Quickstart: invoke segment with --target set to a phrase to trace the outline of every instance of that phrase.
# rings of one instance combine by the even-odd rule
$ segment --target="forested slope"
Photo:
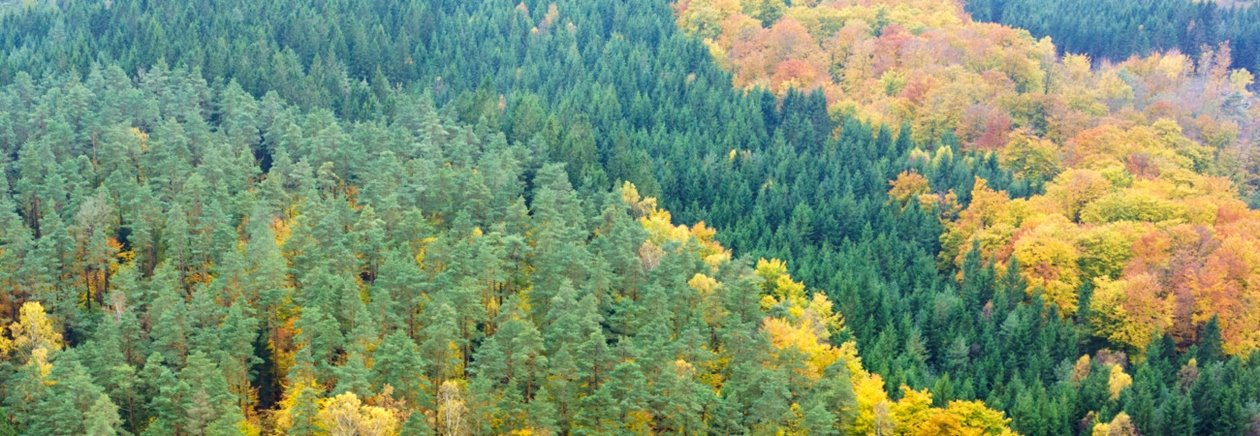
[[[824,93],[833,113],[854,116],[891,129],[902,125],[920,149],[906,157],[911,169],[890,178],[890,203],[930,210],[942,220],[938,265],[961,280],[963,307],[980,308],[1003,302],[991,293],[968,294],[970,286],[990,286],[995,275],[1022,282],[1033,300],[1046,302],[1052,320],[1038,342],[1044,351],[1001,368],[978,366],[979,380],[966,380],[992,405],[1011,408],[1016,428],[1030,433],[1065,433],[1070,427],[1053,428],[1057,421],[1083,431],[1114,416],[1146,433],[1179,432],[1168,420],[1185,390],[1146,387],[1126,398],[1123,389],[1113,391],[1111,401],[1091,403],[1081,390],[1048,394],[1061,400],[1038,401],[1035,412],[1020,411],[1019,399],[1048,395],[1038,387],[1026,392],[1027,371],[1053,366],[1035,362],[1055,351],[1085,352],[1079,363],[1129,361],[1139,372],[1148,354],[1180,350],[1185,371],[1186,357],[1206,348],[1244,357],[1257,351],[1256,262],[1251,261],[1259,215],[1239,198],[1254,191],[1249,161],[1256,148],[1256,107],[1247,70],[1232,70],[1229,47],[1206,53],[1197,61],[1173,52],[1095,66],[1084,56],[1059,57],[1049,39],[1035,40],[1026,31],[972,21],[957,2],[807,2],[695,0],[676,4],[679,28],[703,40],[720,63],[732,72],[735,86],[789,95],[802,86]],[[933,336],[969,323],[933,324],[945,302],[902,322],[915,327],[895,336],[854,327],[858,337],[878,338],[867,362],[879,371],[881,355],[903,358],[891,368],[916,368],[906,362],[922,336],[939,345],[927,349],[973,356],[985,333],[963,333],[952,343]],[[938,186],[932,165],[942,156],[928,145],[959,143],[966,156],[998,160],[997,171],[1011,171],[1014,178],[997,180],[998,189],[982,178],[963,196],[955,183]],[[793,253],[805,281],[842,294],[857,283],[851,275],[817,276],[834,262],[818,259],[828,244]],[[1221,421],[1219,415],[1188,416],[1196,433],[1234,432],[1253,415],[1247,412]],[[809,237],[756,240],[761,249],[796,250]],[[1241,410],[1256,402],[1254,386],[1224,410]],[[873,298],[836,298],[841,302],[860,301],[847,315],[858,320]],[[1047,387],[1069,378],[1046,371],[1037,384]],[[1007,317],[1002,329],[1019,324],[1019,318]],[[1004,344],[1003,349],[1027,349],[1025,344]],[[1160,413],[1152,413],[1151,402],[1163,403]],[[978,265],[990,265],[993,271],[979,274]],[[887,299],[887,290],[869,296]],[[937,360],[934,370],[950,369]],[[894,344],[911,337],[904,349]]]
[[[994,188],[1018,199],[1049,191],[1050,174],[1032,175],[1037,159],[990,153],[1028,120],[1054,120],[1056,100],[1011,99],[999,92],[972,97],[1030,108],[1005,126],[990,121],[1008,107],[940,106],[938,121],[923,122],[860,103],[837,106],[835,92],[795,78],[741,90],[699,39],[678,30],[670,3],[605,1],[207,2],[81,1],[25,10],[0,21],[0,83],[8,84],[0,137],[10,158],[11,228],[4,253],[39,252],[63,262],[45,271],[9,257],[23,286],[6,302],[15,340],[5,372],[10,423],[27,432],[52,422],[35,405],[57,405],[125,430],[167,433],[189,423],[265,430],[336,431],[326,423],[343,418],[359,428],[434,428],[442,433],[675,431],[956,432],[962,426],[1001,431],[1004,411],[1015,431],[1034,434],[1089,432],[1103,421],[1152,433],[1238,433],[1254,418],[1257,365],[1235,350],[1222,354],[1218,323],[1200,319],[1192,342],[1157,332],[1144,352],[1127,355],[1096,335],[1087,309],[1064,315],[1020,262],[980,250],[953,260],[968,244],[941,244],[952,218]],[[1180,123],[1185,113],[1149,102],[1146,88],[1117,89],[1072,101],[1072,110],[1092,113],[1111,103],[1163,110]],[[1219,132],[1223,149],[1250,132],[1233,118],[1211,115],[1183,133]],[[1186,62],[1169,64],[1178,79],[1158,92],[1183,97],[1182,79],[1210,77],[1224,95],[1238,89]],[[980,66],[996,58],[1033,75],[1015,54],[985,51],[974,56]],[[1208,164],[1242,180],[1240,165],[1212,155]],[[66,391],[38,383],[78,377],[80,389]],[[1222,112],[1239,108],[1207,97],[1195,107]],[[703,224],[681,229],[643,197],[653,197],[680,222]],[[20,307],[37,300],[51,320],[45,324],[34,305],[25,322]],[[887,84],[854,83],[873,90],[903,89],[893,74]],[[122,411],[113,419],[94,384]],[[1114,80],[1103,77],[1078,82],[1082,90]],[[967,112],[970,125],[949,118]]]
[[[303,112],[270,95],[258,102],[235,85],[213,86],[184,70],[153,69],[135,84],[116,66],[77,77],[34,84],[23,74],[0,94],[8,136],[17,145],[12,194],[3,198],[5,314],[14,318],[0,347],[4,355],[5,429],[22,433],[89,434],[217,434],[275,432],[290,434],[486,434],[516,431],[597,433],[797,431],[866,433],[885,425],[936,431],[1004,431],[1007,419],[978,402],[954,401],[937,410],[925,391],[889,403],[879,377],[863,369],[852,342],[831,341],[844,322],[821,293],[810,298],[779,261],[734,261],[705,226],[674,227],[669,214],[628,184],[616,191],[578,197],[562,168],[487,126],[449,124],[425,100],[402,95],[396,117],[342,124],[325,111]],[[253,152],[259,141],[271,150],[265,172]]]
[[[341,88],[351,74],[342,62],[308,61],[334,70],[331,87],[300,66],[292,77],[261,70],[247,94],[233,75],[211,67],[243,60],[222,54],[201,65],[177,56],[200,42],[184,39],[170,66],[160,57],[151,64],[135,53],[144,43],[101,44],[78,73],[55,52],[76,47],[64,17],[92,13],[105,28],[127,22],[122,4],[73,4],[65,11],[33,9],[9,19],[27,32],[13,37],[3,98],[3,144],[11,160],[4,253],[6,265],[5,423],[17,433],[332,433],[677,432],[804,431],[822,433],[900,429],[1004,431],[1007,419],[979,403],[908,390],[889,400],[882,378],[863,369],[839,316],[821,293],[810,297],[779,261],[732,261],[705,226],[677,227],[632,185],[612,187],[594,145],[593,123],[606,132],[628,117],[621,112],[587,122],[588,111],[547,109],[574,102],[527,92],[513,94],[512,104],[486,87],[457,90],[454,79],[413,87],[372,67],[376,87]],[[722,82],[695,93],[757,103],[745,112],[769,120],[800,118],[732,91]],[[572,47],[573,34],[560,30],[537,43]],[[524,22],[524,8],[486,8],[504,19]],[[39,50],[40,19],[57,43]],[[672,113],[646,104],[644,124]],[[344,17],[380,17],[347,3]],[[647,85],[662,101],[679,93]],[[580,195],[568,185],[570,174],[584,181]],[[654,21],[671,30],[667,8]],[[432,97],[446,105],[441,116],[426,99]],[[79,32],[83,46],[102,43]],[[695,81],[681,73],[661,81]],[[119,30],[117,39],[146,34]],[[597,70],[573,58],[573,68]],[[660,186],[648,172],[643,185]]]

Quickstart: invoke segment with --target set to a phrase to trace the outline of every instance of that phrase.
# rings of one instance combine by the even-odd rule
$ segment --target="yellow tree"
[[[923,203],[923,197],[931,193],[929,181],[923,176],[915,171],[902,171],[897,178],[889,182],[890,188],[888,192],[889,198],[897,203],[903,208],[907,207],[910,201],[920,201],[925,207],[930,203]]]
[[[364,405],[354,393],[346,392],[331,398],[321,399],[321,406],[317,416],[321,427],[334,436],[385,436],[397,434],[398,430],[398,418],[388,410],[377,406]]]
[[[9,333],[12,338],[7,344],[7,348],[0,348],[0,351],[15,351],[25,359],[34,349],[59,350],[64,346],[62,336],[46,313],[40,302],[31,301],[23,304],[19,312],[19,319],[9,326]],[[0,341],[0,347],[5,347],[5,343]]]
[[[1009,141],[1001,151],[1000,156],[1002,164],[1015,171],[1018,176],[1033,180],[1049,180],[1061,171],[1059,151],[1055,144],[1047,140],[1036,137],[1026,130],[1019,130],[1012,133]]]
[[[989,257],[998,249],[1006,245],[1018,222],[1009,212],[1010,201],[1005,192],[991,189],[983,178],[976,177],[971,194],[972,201],[967,209],[963,210],[955,221],[946,224],[946,231],[942,236],[942,261],[950,262],[961,268],[963,260],[971,248],[973,242],[979,242],[982,253]]]
[[[1121,411],[1108,423],[1098,423],[1091,429],[1091,436],[1134,436],[1139,435],[1138,431],[1131,421],[1131,419],[1125,412]]]
[[[1079,255],[1074,244],[1076,233],[1075,227],[1059,214],[1044,217],[1043,221],[1025,223],[1025,228],[1032,228],[1014,243],[1013,256],[1018,259],[1021,266],[1020,272],[1033,290],[1040,290],[1044,293],[1046,301],[1058,306],[1062,315],[1071,315],[1077,310],[1077,297],[1076,292],[1081,283],[1079,268]]]
[[[1172,295],[1161,296],[1161,287],[1156,277],[1150,274],[1143,274],[1118,280],[1102,277],[1095,278],[1091,306],[1093,312],[1091,320],[1096,334],[1117,344],[1123,344],[1140,351],[1156,337],[1169,329],[1172,322]]]

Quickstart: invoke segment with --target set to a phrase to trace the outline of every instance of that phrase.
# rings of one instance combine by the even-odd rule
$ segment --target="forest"
[[[1237,47],[1216,44],[1193,55],[1161,50],[1112,62],[1070,54],[1027,31],[971,20],[961,3],[907,0],[869,2],[756,0],[596,1],[323,0],[315,2],[74,0],[8,6],[0,20],[0,145],[6,164],[0,206],[0,434],[865,434],[1237,434],[1260,431],[1260,211],[1255,98]]]
[[[1088,55],[1094,58],[1121,61],[1133,55],[1145,56],[1155,52],[1175,50],[1192,57],[1198,57],[1204,47],[1215,47],[1227,42],[1234,51],[1233,67],[1247,69],[1253,73],[1260,73],[1260,7],[1254,2],[1167,0],[1131,2],[1113,0],[1097,1],[1065,0],[1042,1],[1000,0],[968,0],[966,10],[977,20],[999,23],[1025,29],[1038,36],[1051,36],[1061,51]]]

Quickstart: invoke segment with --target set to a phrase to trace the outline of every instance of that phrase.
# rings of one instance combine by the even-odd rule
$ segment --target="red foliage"
[[[816,67],[810,63],[806,61],[798,59],[791,59],[780,63],[776,66],[771,81],[772,86],[777,90],[783,82],[795,80],[798,86],[806,87],[810,87],[816,84],[819,80],[821,75]]]
[[[775,23],[770,29],[765,41],[766,46],[769,51],[769,55],[773,62],[777,62],[791,58],[805,58],[811,56],[818,51],[818,44],[803,25],[790,18],[785,18]]]
[[[1007,144],[1013,121],[1004,112],[985,104],[977,104],[972,106],[963,114],[962,121],[958,134],[962,140],[976,149],[994,151],[1002,148]]]
[[[902,91],[901,96],[916,105],[922,104],[927,94],[934,87],[935,82],[931,76],[916,76],[911,78]]]
[[[880,36],[875,41],[873,72],[877,76],[890,69],[899,67],[902,56],[902,47],[914,37],[900,25],[893,24],[885,27]]]
[[[1144,179],[1154,179],[1158,177],[1160,173],[1157,165],[1153,162],[1150,154],[1146,152],[1136,152],[1129,155],[1126,160],[1126,169],[1137,178]]]

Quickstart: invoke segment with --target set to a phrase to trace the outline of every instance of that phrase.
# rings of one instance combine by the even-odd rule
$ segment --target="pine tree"
[[[179,432],[184,430],[185,426],[184,422],[189,392],[191,387],[163,364],[161,354],[155,353],[147,360],[142,372],[142,380],[144,387],[145,397],[149,399],[147,407],[151,414],[152,420],[146,428],[146,432],[159,434],[165,432]]]
[[[406,333],[399,330],[387,335],[373,355],[374,365],[372,369],[373,384],[378,391],[388,385],[392,387],[398,399],[416,407],[429,408],[433,407],[432,391],[430,387],[431,381],[424,377],[421,369],[426,366],[418,346]]]
[[[1171,392],[1156,412],[1155,419],[1156,424],[1154,428],[1163,434],[1178,435],[1194,434],[1197,425],[1191,397],[1177,392]]]
[[[119,416],[117,406],[110,400],[109,396],[102,393],[97,398],[88,412],[85,416],[85,430],[84,434],[88,436],[113,436],[118,434],[122,422]]]
[[[166,362],[182,362],[191,347],[188,338],[188,320],[186,304],[178,276],[179,272],[164,263],[158,267],[150,283],[150,293],[154,298],[149,306],[148,318],[154,350],[162,353]]]
[[[1196,357],[1202,366],[1221,360],[1223,355],[1221,346],[1222,338],[1217,318],[1214,317],[1201,327],[1198,335],[1197,352]]]
[[[333,370],[334,355],[338,352],[344,342],[344,338],[336,320],[327,315],[316,306],[309,306],[304,308],[296,323],[298,334],[297,342],[307,351],[314,366],[316,380],[322,383],[330,382],[334,379]]]
[[[424,319],[429,320],[429,324],[421,331],[421,337],[425,338],[420,347],[422,359],[430,365],[427,369],[428,377],[436,384],[440,384],[444,381],[463,377],[464,360],[456,323],[456,312],[445,302],[438,301],[427,306]]]
[[[181,370],[179,377],[189,388],[185,406],[186,414],[184,421],[188,431],[195,433],[204,433],[215,426],[215,422],[225,417],[241,417],[231,423],[243,420],[236,396],[229,391],[228,384],[223,375],[223,371],[202,353],[193,353],[188,357],[186,366]]]
[[[43,411],[38,406],[51,394],[47,383],[51,366],[48,361],[49,350],[42,348],[37,348],[31,353],[31,357],[6,382],[7,391],[4,404],[10,420],[20,430],[31,426],[40,417],[36,416]]]
[[[103,389],[93,383],[90,376],[72,351],[61,352],[53,363],[52,371],[48,376],[50,384],[47,395],[40,400],[37,406],[39,412],[31,418],[29,429],[49,432],[55,434],[82,434],[86,432],[88,424],[99,425],[88,418],[112,418],[106,415],[113,414],[112,419],[105,424],[112,428],[117,428],[117,408],[104,394]],[[104,403],[99,408],[108,410],[95,410],[98,402],[103,399]]]
[[[371,289],[373,297],[370,307],[373,315],[383,328],[398,327],[406,327],[408,332],[419,333],[419,324],[417,319],[420,303],[426,296],[416,288],[424,282],[420,269],[413,258],[401,249],[395,249],[386,255],[379,274]]]

